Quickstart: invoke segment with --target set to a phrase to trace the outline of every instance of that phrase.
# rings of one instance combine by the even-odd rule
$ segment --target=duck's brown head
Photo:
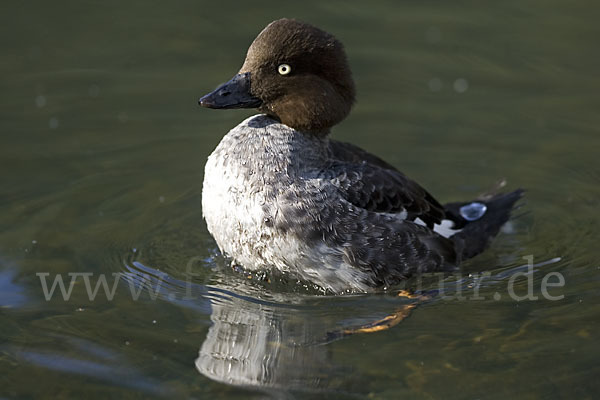
[[[280,19],[269,24],[255,39],[248,50],[245,61],[238,74],[229,81],[198,100],[200,105],[209,108],[255,108],[274,117],[296,130],[318,134],[326,134],[332,126],[338,123],[347,116],[354,101],[355,92],[350,70],[342,44],[334,36],[311,25],[290,19]]]

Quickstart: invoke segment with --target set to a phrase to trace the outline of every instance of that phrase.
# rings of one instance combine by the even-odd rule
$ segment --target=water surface
[[[600,67],[598,3],[526,0],[482,4],[478,2],[304,2],[298,5],[261,1],[236,5],[203,1],[160,2],[6,2],[1,13],[0,152],[0,398],[303,398],[530,399],[595,398],[600,395],[598,334],[600,269],[599,232]],[[350,117],[333,130],[336,138],[356,143],[397,166],[444,202],[470,199],[505,178],[509,188],[526,187],[525,213],[498,237],[489,251],[465,264],[457,274],[422,284],[425,291],[445,289],[452,299],[438,296],[416,308],[408,319],[388,331],[340,338],[330,333],[385,317],[410,302],[391,293],[332,297],[285,279],[273,278],[270,283],[232,270],[217,250],[201,218],[200,199],[203,163],[225,132],[249,115],[246,111],[219,112],[197,108],[196,99],[233,75],[242,63],[247,46],[265,24],[284,15],[309,21],[337,35],[345,44],[358,88],[358,101]],[[514,301],[507,290],[512,275],[527,271],[528,256],[533,259],[532,286],[537,300]],[[44,278],[49,288],[57,275],[75,282],[68,301],[63,300],[59,287],[48,301],[41,286]],[[561,273],[566,283],[548,292],[561,300],[550,301],[541,294],[542,281],[549,272]],[[85,278],[92,289],[102,275],[111,289],[117,273],[114,295],[109,299],[102,291],[90,302]],[[528,281],[522,276],[515,283],[516,294],[526,294]]]

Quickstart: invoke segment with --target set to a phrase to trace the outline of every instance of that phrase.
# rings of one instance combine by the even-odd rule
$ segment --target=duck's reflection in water
[[[236,274],[224,274],[216,270],[209,285],[179,280],[137,262],[127,266],[126,279],[137,286],[156,287],[152,280],[161,279],[159,297],[184,308],[195,310],[202,314],[210,313],[211,325],[201,346],[194,365],[201,374],[213,380],[235,386],[256,388],[282,398],[295,392],[332,393],[349,397],[366,395],[368,378],[357,363],[340,361],[336,363],[332,360],[333,346],[344,345],[343,341],[333,344],[333,340],[343,337],[345,329],[363,325],[384,316],[398,306],[398,299],[392,296],[332,296],[303,295],[287,292],[281,293],[259,284],[250,283]],[[336,347],[337,360],[341,351]]]
[[[196,364],[198,371],[211,379],[232,385],[255,386],[277,389],[336,389],[332,383],[332,377],[340,373],[342,368],[332,365],[325,340],[328,332],[335,328],[335,320],[326,316],[316,314],[310,306],[298,304],[294,305],[252,301],[247,298],[224,296],[221,291],[219,298],[211,297],[212,310],[211,319],[213,323],[200,349]]]

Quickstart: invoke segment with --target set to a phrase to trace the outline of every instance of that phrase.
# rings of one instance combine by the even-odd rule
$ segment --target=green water
[[[600,5],[596,2],[512,1],[499,2],[445,1],[415,2],[227,2],[5,1],[1,11],[0,102],[0,398],[232,398],[591,399],[600,397],[599,329],[600,313],[599,189],[600,181],[600,54],[598,50]],[[309,21],[337,35],[345,44],[358,88],[358,101],[350,117],[334,129],[335,138],[354,142],[394,164],[444,202],[472,198],[505,177],[509,188],[526,187],[525,213],[497,238],[489,251],[465,264],[460,272],[442,282],[450,294],[461,288],[465,300],[436,297],[415,309],[409,318],[390,330],[332,340],[330,333],[384,317],[408,302],[390,293],[340,297],[321,296],[290,281],[261,282],[229,269],[202,221],[200,203],[203,164],[222,136],[249,113],[199,109],[196,99],[233,75],[242,63],[247,46],[265,24],[284,15]],[[93,288],[101,274],[113,285],[113,273],[120,273],[112,301],[102,292],[90,302],[83,275],[78,275],[68,302],[57,291],[46,301],[41,283],[62,275],[68,284],[70,273],[85,273]],[[538,300],[514,301],[508,293],[511,276],[527,269],[526,256],[533,256],[532,291]],[[545,275],[559,272],[566,283],[548,292],[562,300],[547,300],[540,291]],[[520,277],[514,291],[523,296],[529,281]],[[482,300],[475,300],[478,272],[490,272],[477,289]],[[425,289],[440,289],[442,281],[425,282]]]

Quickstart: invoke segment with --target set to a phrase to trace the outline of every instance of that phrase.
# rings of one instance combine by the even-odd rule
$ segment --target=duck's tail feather
[[[454,243],[455,250],[459,260],[464,260],[475,256],[482,252],[488,245],[492,238],[496,236],[500,229],[509,219],[517,201],[523,196],[524,190],[518,189],[512,192],[496,194],[492,196],[469,202],[450,203],[445,205],[446,216],[454,222],[454,229],[461,229],[450,238]]]

